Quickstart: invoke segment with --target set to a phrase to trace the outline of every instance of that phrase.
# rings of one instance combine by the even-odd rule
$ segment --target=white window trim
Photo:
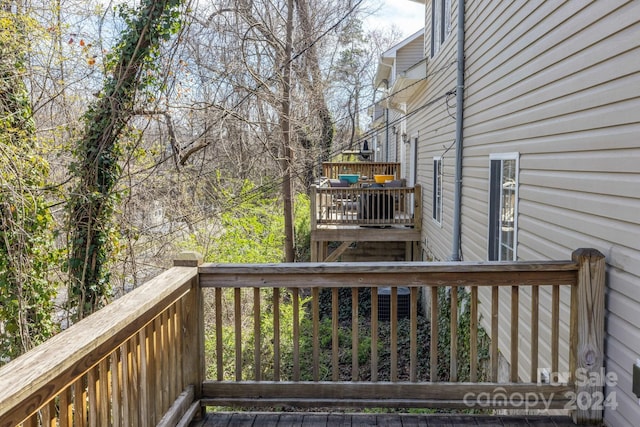
[[[432,58],[436,56],[441,49],[441,47],[449,37],[452,30],[452,21],[451,17],[452,5],[452,0],[431,0],[431,38],[430,57]]]
[[[519,190],[519,164],[520,152],[508,152],[506,153],[493,153],[489,155],[489,172],[491,171],[491,161],[496,160],[515,160],[515,196],[514,219],[513,225],[514,231],[513,254],[513,259],[514,261],[518,259],[517,251],[518,243],[518,234]],[[491,213],[488,208],[487,217],[488,223],[487,232],[487,254],[489,254],[490,232]],[[487,192],[488,204],[489,209],[491,205],[491,173],[489,173],[488,193]]]
[[[434,204],[432,207],[432,213],[431,218],[434,223],[441,227],[443,223],[443,206],[444,202],[443,187],[443,169],[444,169],[442,156],[434,156],[432,164],[434,165],[433,176],[434,178],[436,173],[435,164],[436,161],[440,162],[440,175],[439,179],[440,187],[440,197],[439,212],[436,212],[436,208]],[[433,195],[434,200],[436,197],[436,189],[437,181],[434,180],[432,187]],[[435,212],[439,218],[439,220],[433,217]]]

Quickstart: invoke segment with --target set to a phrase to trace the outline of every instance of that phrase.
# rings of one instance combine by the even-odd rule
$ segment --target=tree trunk
[[[291,95],[291,60],[293,40],[293,0],[288,0],[288,10],[286,26],[286,34],[285,53],[283,57],[283,83],[281,123],[283,138],[284,157],[282,161],[283,177],[282,189],[284,202],[284,214],[285,242],[284,249],[286,262],[295,262],[294,241],[293,199],[292,182],[292,173],[293,151],[291,145],[291,122],[290,117],[291,107],[290,103]]]
[[[314,89],[313,97],[316,101],[316,107],[321,124],[321,134],[320,138],[321,152],[320,163],[329,161],[333,142],[334,132],[334,124],[326,100],[324,93],[325,85],[321,76],[321,69],[316,46],[312,45],[307,50],[305,55],[308,66],[308,71],[310,78],[310,87]],[[304,40],[314,40],[314,35],[307,0],[297,0],[297,9]],[[312,159],[313,163],[317,163],[317,159]],[[321,164],[319,170],[321,173]]]

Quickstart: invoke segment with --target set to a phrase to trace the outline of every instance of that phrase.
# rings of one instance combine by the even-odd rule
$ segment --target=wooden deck
[[[569,417],[559,416],[501,416],[479,415],[431,415],[409,414],[392,414],[304,413],[287,412],[283,413],[263,412],[209,412],[203,420],[191,423],[191,427],[240,427],[259,426],[286,427],[301,426],[305,427],[362,426],[396,426],[400,427],[415,426],[444,426],[448,427],[489,426],[500,427],[504,426],[519,427],[531,426],[542,427],[574,427],[575,425]]]

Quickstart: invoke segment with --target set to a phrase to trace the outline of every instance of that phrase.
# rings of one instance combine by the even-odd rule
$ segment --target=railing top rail
[[[385,162],[363,161],[359,161],[345,162],[340,161],[336,162],[322,162],[323,165],[331,165],[329,166],[338,165],[391,165],[398,165],[401,163],[399,162]]]
[[[0,425],[6,424],[5,420],[23,419],[55,395],[61,389],[69,384],[105,357],[127,339],[151,321],[168,306],[189,291],[191,280],[197,276],[197,268],[175,267],[168,270],[136,289],[50,339],[44,343],[0,368]]]
[[[204,264],[199,268],[201,286],[206,287],[222,286],[233,287],[267,287],[276,286],[299,287],[357,287],[397,285],[402,286],[504,286],[527,285],[572,285],[576,283],[578,264],[572,261],[538,261],[534,262],[355,262],[309,263],[255,264]]]
[[[366,175],[372,178],[374,174],[391,174],[399,178],[401,177],[401,164],[398,162],[323,162],[322,164],[323,176],[331,178],[338,178],[339,173],[354,173],[362,175]]]
[[[411,193],[415,192],[415,187],[407,187],[409,186],[401,187],[332,187],[324,186],[326,187],[316,186],[315,189],[318,193],[328,193],[326,194],[339,193],[359,194],[370,193],[395,193],[400,192],[407,193]]]

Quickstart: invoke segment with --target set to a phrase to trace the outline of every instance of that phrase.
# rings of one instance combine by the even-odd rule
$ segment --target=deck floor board
[[[575,426],[569,417],[559,416],[501,416],[479,415],[432,415],[410,414],[377,414],[347,413],[304,413],[226,412],[208,412],[203,420],[193,422],[190,427],[255,427],[259,426],[284,427],[300,426],[305,427],[351,427],[374,426],[425,427],[467,427],[472,426],[495,427],[571,427]]]

